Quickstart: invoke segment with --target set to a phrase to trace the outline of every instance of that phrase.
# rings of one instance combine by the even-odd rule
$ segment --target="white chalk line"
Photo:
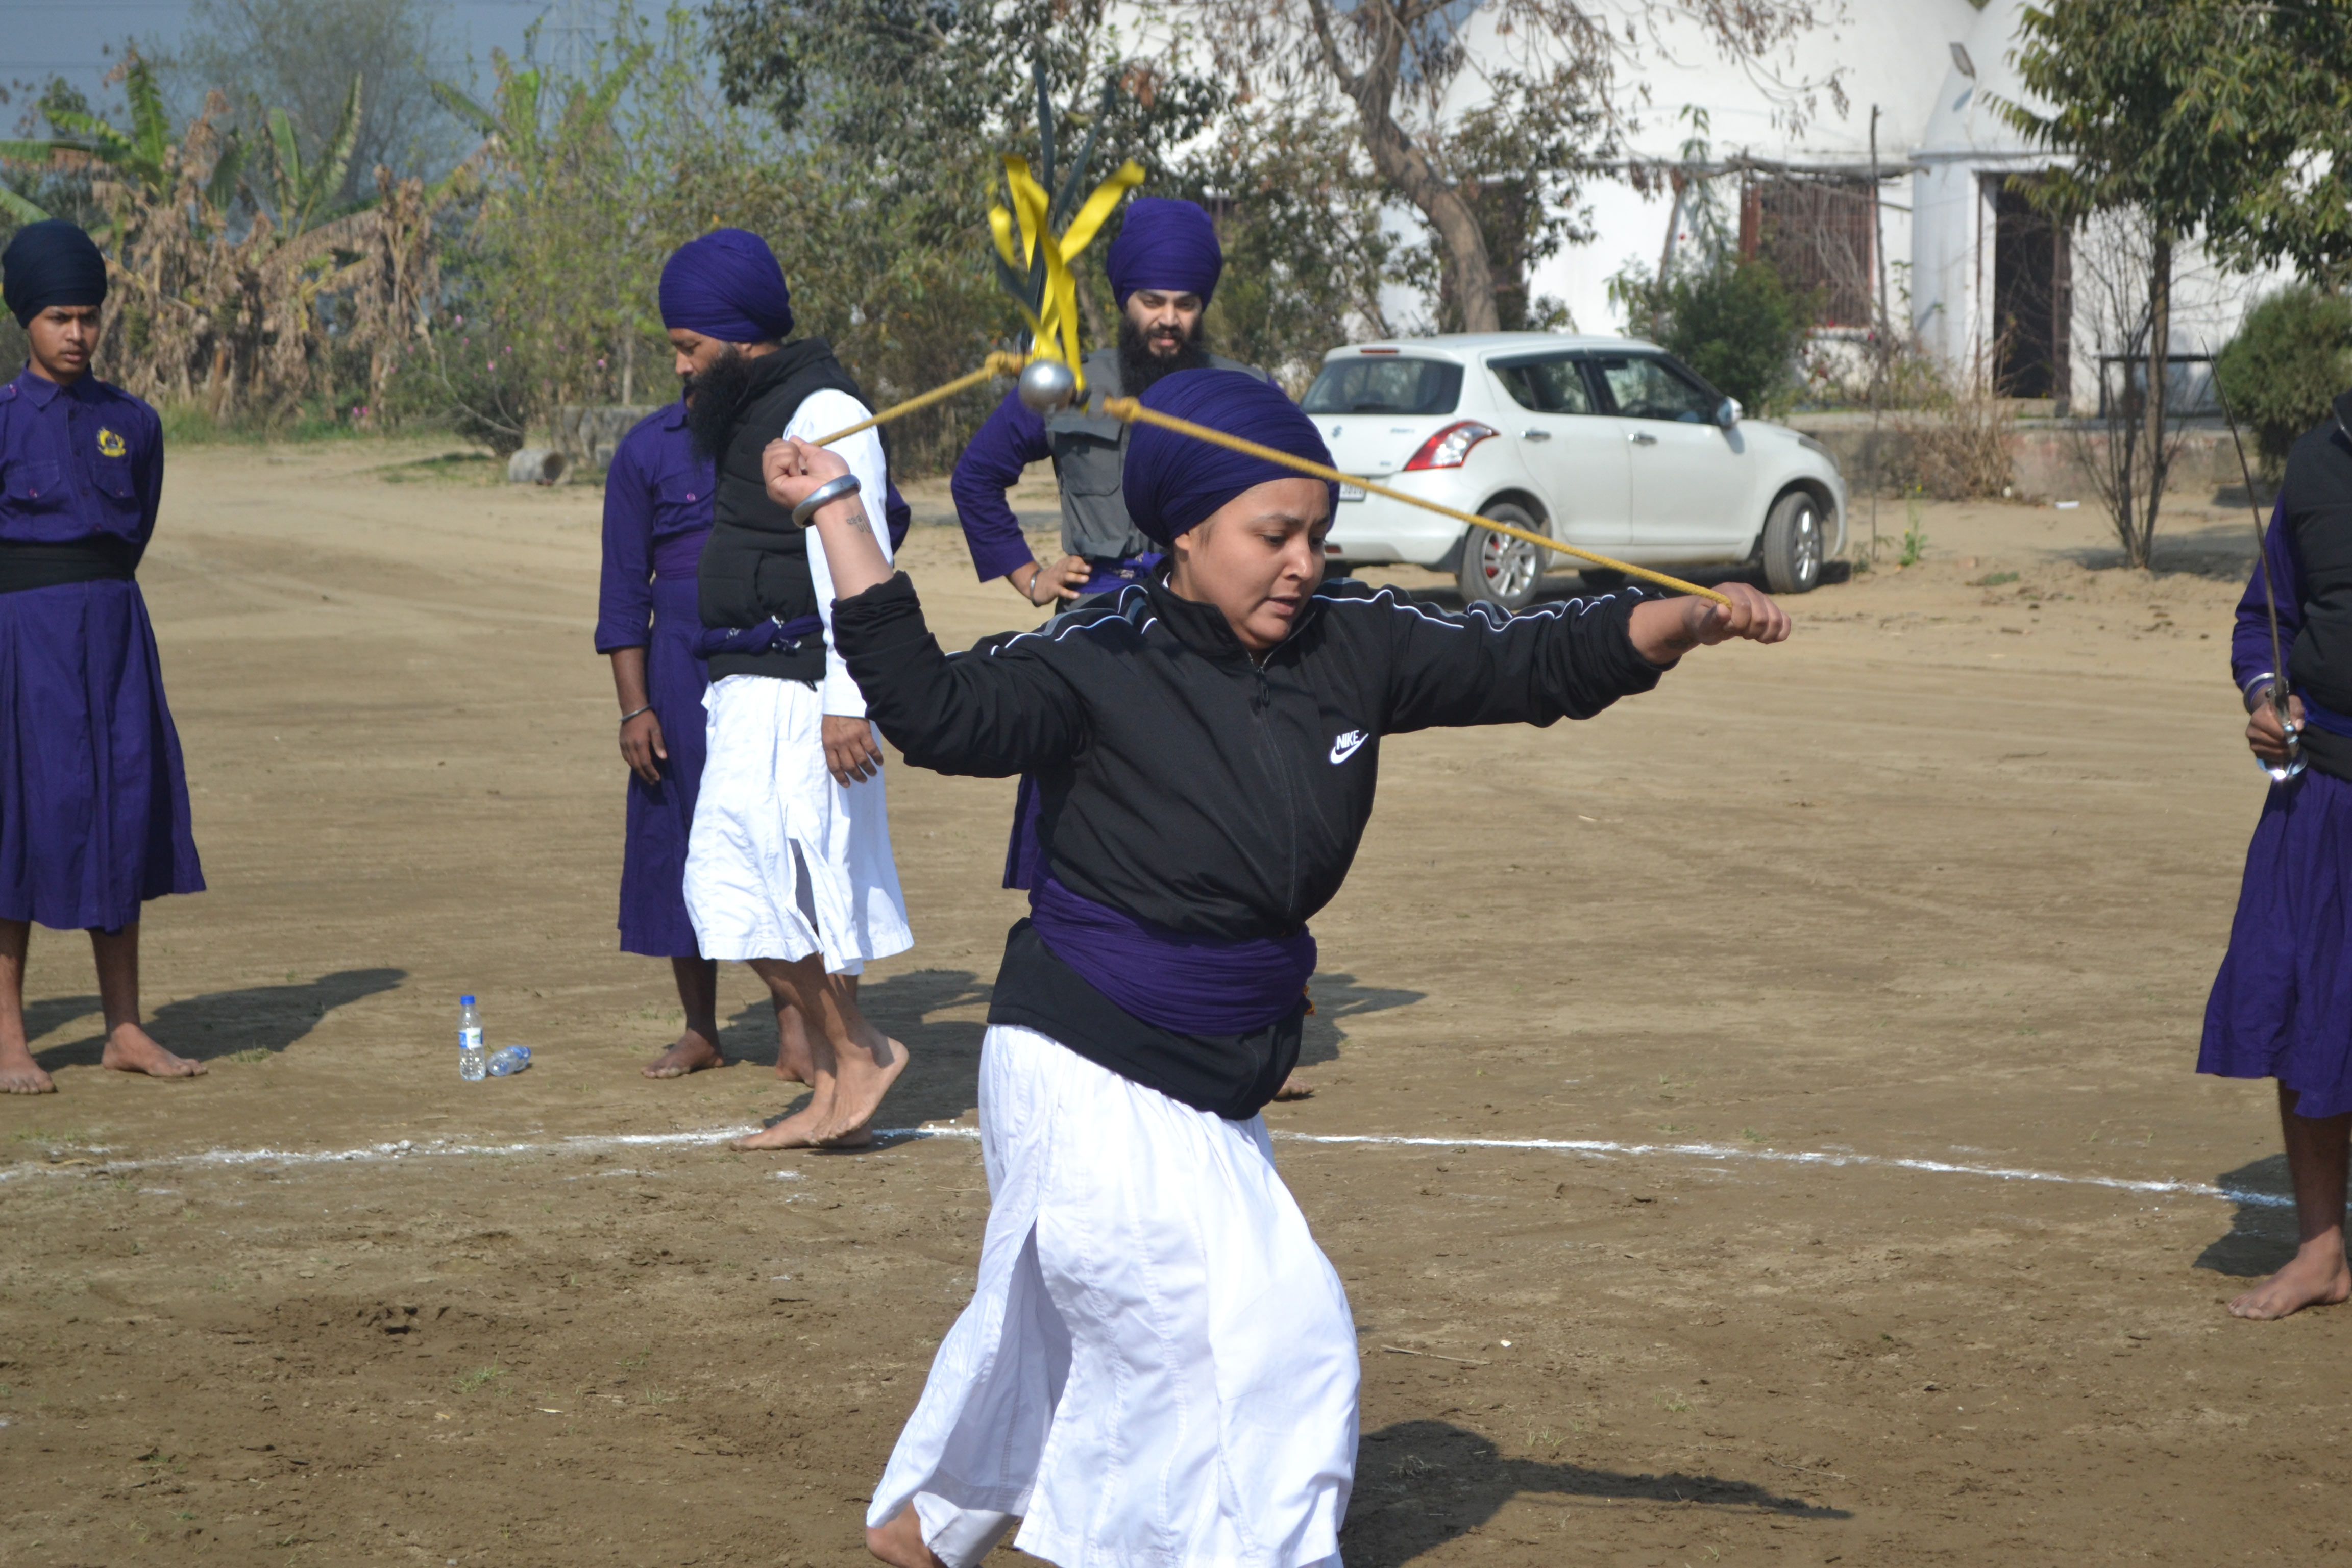
[[[1879,1168],[2003,1181],[2093,1187],[2139,1194],[2221,1200],[2252,1207],[2292,1208],[2292,1197],[2202,1183],[2139,1179],[1831,1151],[1788,1151],[1709,1143],[1633,1143],[1605,1140],[1457,1138],[1275,1131],[1276,1142],[1328,1146],[1375,1146],[1456,1150],[1522,1151],[1629,1158],[1667,1157],[1721,1163],[1748,1162],[1827,1168]],[[548,1142],[482,1143],[400,1141],[332,1151],[237,1150],[219,1149],[152,1160],[0,1166],[0,1183],[29,1175],[65,1175],[210,1166],[295,1166],[454,1156],[578,1155],[625,1149],[712,1145],[759,1131],[755,1125],[677,1132],[572,1136]],[[876,1130],[881,1140],[977,1139],[978,1130],[962,1125]],[[106,1152],[93,1148],[79,1159]]]

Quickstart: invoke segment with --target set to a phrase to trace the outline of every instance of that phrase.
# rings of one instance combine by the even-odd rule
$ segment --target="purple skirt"
[[[142,902],[168,894],[199,892],[205,887],[194,843],[182,751],[163,695],[159,656],[142,594],[134,581],[108,580],[0,594],[0,919],[34,921],[58,930],[119,929],[139,921]]]
[[[659,783],[649,785],[628,774],[626,829],[618,923],[622,951],[656,957],[699,957],[697,937],[685,903],[683,882],[688,840],[707,753],[706,714],[702,703],[708,682],[707,666],[694,656],[700,630],[696,578],[656,578],[652,585],[655,611],[647,653],[647,691],[668,752]]]
[[[2312,770],[2294,783],[2273,786],[2252,839],[2230,943],[2209,1000],[2198,1067],[2200,1072],[2236,1078],[2272,1078],[2300,1094],[2297,1114],[2317,1119],[2352,1110],[2352,784]]]

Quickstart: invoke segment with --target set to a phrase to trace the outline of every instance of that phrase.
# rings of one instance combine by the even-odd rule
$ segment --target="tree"
[[[1090,137],[1097,173],[1134,158],[1150,172],[1150,192],[1199,199],[1214,215],[1231,262],[1210,316],[1211,331],[1223,349],[1293,375],[1310,366],[1342,321],[1360,317],[1383,331],[1378,294],[1398,249],[1381,226],[1376,184],[1321,117],[1271,103],[1244,103],[1203,68],[1182,10],[1157,3],[1112,5],[1105,0],[715,0],[707,14],[730,100],[762,110],[844,189],[869,193],[875,222],[905,229],[940,275],[987,276],[986,216],[1002,153],[1038,148],[1037,66],[1043,65],[1058,168]],[[1098,259],[1124,219],[1114,215],[1077,277],[1090,339],[1103,342],[1114,327],[1101,298]]]
[[[2333,400],[2352,384],[2352,300],[2307,283],[2296,283],[2268,295],[2248,313],[2237,335],[2218,353],[2213,372],[2230,407],[2252,436],[2268,474],[2277,477],[2293,443],[2328,416]]]
[[[1370,162],[1386,188],[1418,209],[1433,232],[1448,324],[1471,332],[1499,330],[1511,278],[1496,282],[1496,233],[1512,236],[1521,265],[1565,239],[1581,180],[1635,128],[1642,92],[1626,82],[1627,68],[1668,52],[1667,35],[1685,27],[1726,56],[1748,64],[1764,60],[1835,8],[1830,0],[1628,0],[1612,9],[1576,0],[1492,0],[1481,6],[1453,0],[1201,0],[1213,49],[1239,96],[1287,98],[1308,109],[1344,101]],[[1801,121],[1823,89],[1843,106],[1837,80],[1777,89],[1783,118]]]
[[[235,122],[250,136],[259,136],[274,107],[306,143],[305,157],[325,158],[361,74],[368,78],[366,101],[337,188],[327,194],[333,204],[355,204],[375,190],[374,169],[382,163],[399,175],[431,177],[447,166],[459,135],[431,89],[433,78],[448,73],[441,36],[448,7],[438,0],[193,0],[184,39],[173,53],[155,57],[163,76],[184,103],[216,89],[228,100]]]
[[[2284,8],[2249,6],[2233,0],[2053,0],[2021,13],[2016,62],[2026,90],[2053,108],[2046,114],[2022,102],[1994,99],[1995,107],[2014,131],[2059,156],[2058,165],[2020,186],[2039,207],[2063,221],[2077,223],[2095,214],[2136,214],[2147,230],[2144,386],[2140,390],[2146,480],[2140,516],[2118,515],[2116,524],[2130,565],[2147,566],[2172,448],[2166,437],[2171,295],[2177,252],[2247,186],[2260,182],[2281,150],[2248,111],[2269,86],[2216,90],[2216,75],[2258,64],[2248,49],[2249,13]]]
[[[2205,215],[2209,247],[2223,261],[2246,270],[2288,262],[2305,279],[2337,292],[2352,286],[2352,0],[2300,0],[2294,4],[2232,5],[2223,8],[2206,48],[2194,63],[2183,94],[2182,112],[2202,116],[2217,134],[2240,139],[2247,153],[2234,180]]]

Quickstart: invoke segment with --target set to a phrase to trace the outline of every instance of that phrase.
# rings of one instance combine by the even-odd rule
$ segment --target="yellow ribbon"
[[[1077,379],[1076,395],[1085,395],[1075,277],[1069,266],[1087,247],[1126,194],[1145,179],[1144,170],[1131,159],[1095,188],[1059,237],[1046,229],[1051,198],[1023,157],[1008,155],[1003,160],[1014,210],[992,206],[989,218],[997,250],[1006,265],[1026,278],[1042,248],[1045,265],[1045,286],[1040,309],[1032,311],[1024,301],[1022,307],[1034,335],[1033,355],[1061,360]]]

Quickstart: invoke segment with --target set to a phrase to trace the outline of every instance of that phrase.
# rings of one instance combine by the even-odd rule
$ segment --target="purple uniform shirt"
[[[653,577],[693,584],[703,544],[712,524],[713,460],[695,454],[688,433],[686,406],[682,401],[657,411],[633,427],[616,448],[608,472],[603,529],[604,557],[595,647],[599,653],[647,645],[654,607]]]
[[[951,479],[951,495],[980,580],[989,581],[1013,572],[1034,559],[1017,518],[1005,498],[1029,464],[1051,457],[1051,441],[1043,419],[1014,394],[1008,394],[960,457]]]
[[[2242,694],[2273,673],[2273,646],[2262,564],[2257,562],[2235,612],[2231,645],[2232,676]],[[2291,659],[2294,642],[2303,626],[2305,590],[2300,559],[2291,532],[2285,527],[2283,500],[2275,508],[2264,542],[2276,599],[2280,652]]]
[[[28,367],[0,390],[0,540],[58,543],[104,534],[118,536],[143,551],[152,532],[160,501],[163,466],[160,419],[145,403],[87,374],[69,387],[45,379]]]

